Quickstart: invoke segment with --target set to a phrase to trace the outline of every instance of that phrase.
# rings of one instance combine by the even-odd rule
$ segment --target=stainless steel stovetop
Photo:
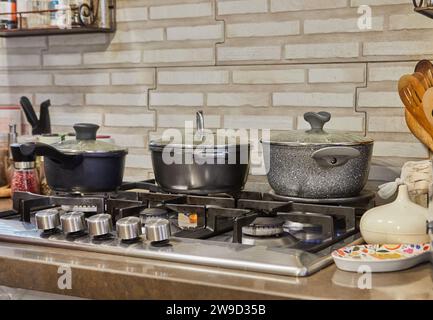
[[[359,213],[373,206],[372,198],[362,204],[349,207],[276,201],[271,193],[245,192],[233,195],[192,196],[162,193],[150,180],[142,183],[125,184],[122,191],[113,194],[83,195],[56,195],[48,197],[26,193],[15,193],[13,200],[13,211],[0,212],[0,241],[20,243],[152,259],[274,274],[294,276],[307,276],[332,263],[331,252],[346,245],[361,242],[358,227]],[[158,208],[158,214],[170,221],[171,236],[168,242],[161,244],[152,243],[143,236],[132,241],[123,241],[118,238],[115,230],[104,237],[92,237],[86,232],[66,236],[59,228],[47,231],[38,230],[35,226],[34,217],[36,213],[46,209],[58,210],[60,216],[66,212],[75,211],[84,212],[86,217],[105,212],[110,215],[114,223],[121,218],[131,216],[138,216],[144,224],[152,215],[150,208]],[[142,191],[134,191],[137,187]]]

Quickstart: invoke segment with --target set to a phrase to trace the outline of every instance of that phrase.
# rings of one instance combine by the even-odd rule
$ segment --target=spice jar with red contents
[[[11,190],[12,194],[17,191],[29,192],[39,194],[40,192],[40,187],[38,173],[36,169],[36,163],[34,155],[26,156],[22,155],[19,144],[11,144],[11,152],[14,163],[14,166],[11,183]]]

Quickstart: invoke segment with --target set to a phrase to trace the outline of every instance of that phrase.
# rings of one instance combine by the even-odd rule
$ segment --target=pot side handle
[[[354,148],[350,147],[326,147],[321,149],[314,152],[311,156],[320,166],[329,168],[341,166],[345,164],[350,160],[360,157],[361,155],[360,151]]]
[[[21,153],[26,156],[31,155],[42,156],[50,158],[53,161],[62,165],[63,168],[71,169],[76,167],[81,163],[83,159],[82,155],[71,155],[65,154],[61,152],[55,148],[47,144],[35,142],[37,143],[26,143],[21,145],[20,148]]]

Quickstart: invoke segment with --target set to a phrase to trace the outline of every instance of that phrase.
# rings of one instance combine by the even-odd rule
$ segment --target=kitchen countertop
[[[433,299],[433,269],[429,263],[404,271],[392,273],[373,274],[371,280],[371,289],[358,289],[357,284],[363,281],[362,275],[338,270],[334,264],[307,278],[287,277],[168,262],[53,248],[0,242],[0,286],[27,289],[77,297],[103,299],[264,299],[272,298],[329,299]],[[57,283],[63,279],[64,270],[70,270],[71,288],[60,289]],[[0,209],[10,209],[10,200],[0,200]]]

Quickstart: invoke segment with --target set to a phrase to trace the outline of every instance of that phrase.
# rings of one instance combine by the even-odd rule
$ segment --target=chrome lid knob
[[[86,225],[85,216],[83,212],[70,212],[63,214],[60,218],[60,220],[62,227],[63,232],[67,234],[70,233],[74,233],[83,231],[86,229]]]
[[[126,217],[121,219],[116,222],[116,228],[118,237],[122,240],[132,240],[137,238],[142,234],[141,223],[141,219],[137,217]]]
[[[113,229],[111,215],[107,214],[96,214],[86,219],[89,233],[92,236],[101,236],[109,234]]]
[[[150,221],[146,223],[145,227],[145,231],[147,240],[154,242],[159,242],[169,240],[171,234],[170,229],[170,224],[168,220],[166,219],[156,219]]]
[[[36,224],[37,228],[40,230],[45,230],[43,231],[51,230],[57,228],[60,224],[59,214],[58,210],[54,209],[50,209],[46,210],[40,211],[35,214]]]

